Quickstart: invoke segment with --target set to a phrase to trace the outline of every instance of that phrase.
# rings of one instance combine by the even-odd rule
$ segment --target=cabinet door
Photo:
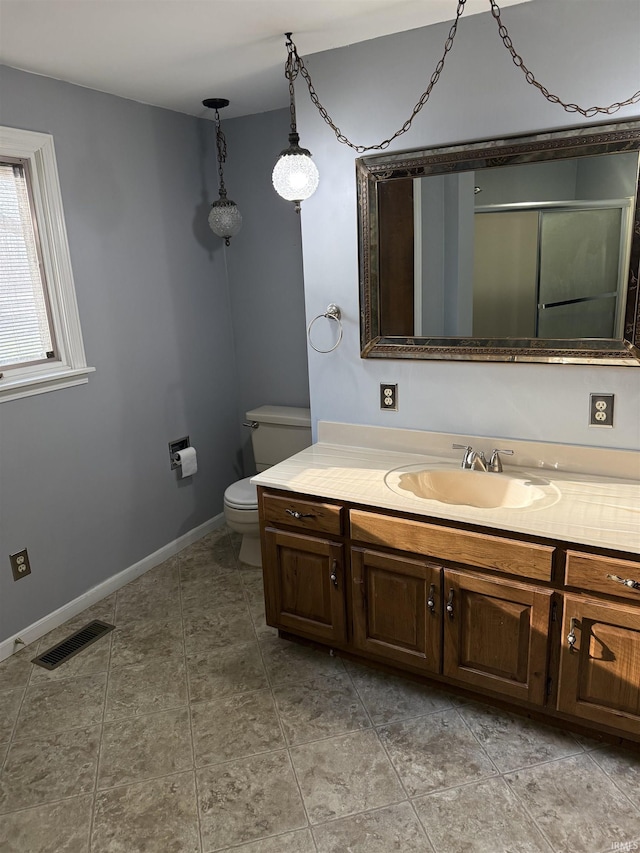
[[[264,534],[265,538],[266,561],[263,567],[265,591],[267,623],[275,627],[328,641],[343,642],[346,636],[343,545],[332,541],[296,533],[289,533],[266,527]]]
[[[432,672],[440,672],[441,641],[441,568],[422,560],[385,554],[366,549],[352,548],[351,556],[354,646],[377,656]]]
[[[558,708],[562,711],[592,721],[613,726],[619,730],[640,736],[640,608],[576,597],[567,595],[565,599]]]
[[[548,632],[552,591],[534,586],[499,580],[452,570],[444,570],[444,675],[473,686],[538,704],[544,704],[546,689]]]

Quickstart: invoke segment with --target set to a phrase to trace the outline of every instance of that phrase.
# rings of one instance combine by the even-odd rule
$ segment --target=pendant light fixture
[[[285,66],[285,75],[289,83],[291,123],[289,137],[289,147],[282,151],[272,173],[272,182],[277,193],[286,200],[294,202],[296,211],[300,213],[300,204],[314,193],[319,183],[319,173],[311,157],[310,151],[300,146],[296,123],[294,81],[299,71],[297,52],[291,38],[292,33],[286,33],[288,54]]]
[[[202,102],[204,106],[215,110],[216,141],[219,183],[219,198],[212,204],[208,219],[212,231],[218,236],[224,238],[226,246],[230,246],[230,239],[239,232],[242,224],[242,216],[235,202],[227,198],[227,192],[224,182],[223,167],[227,154],[226,139],[221,129],[220,122],[219,110],[229,105],[229,100],[221,98],[209,98]]]

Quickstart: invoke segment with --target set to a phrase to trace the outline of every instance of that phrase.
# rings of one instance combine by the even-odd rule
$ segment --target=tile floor
[[[35,644],[0,664],[0,850],[9,853],[206,853],[233,850],[239,853],[606,853],[640,851],[640,757],[536,724],[280,640],[264,621],[261,573],[237,562],[238,539],[222,528],[43,638],[37,645],[42,652],[94,617],[114,622],[116,630],[52,673],[31,665]]]

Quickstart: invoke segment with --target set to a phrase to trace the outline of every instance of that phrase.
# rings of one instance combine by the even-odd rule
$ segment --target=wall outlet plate
[[[380,408],[383,410],[394,411],[398,411],[398,384],[382,383],[380,385]]]
[[[614,398],[614,394],[592,393],[590,396],[590,407],[589,426],[604,427],[613,428]]]
[[[10,560],[14,581],[16,581],[30,574],[31,572],[30,564],[27,549],[24,549],[14,554],[10,555]]]
[[[188,435],[183,438],[169,442],[169,447],[171,470],[178,468],[179,464],[174,459],[175,454],[182,450],[183,450],[190,446],[190,440]]]

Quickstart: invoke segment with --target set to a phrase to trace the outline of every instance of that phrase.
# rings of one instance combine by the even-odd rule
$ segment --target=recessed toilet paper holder
[[[189,436],[186,436],[181,439],[169,442],[169,448],[171,467],[171,471],[181,466],[177,459],[179,452],[189,447],[190,447],[190,440]]]

